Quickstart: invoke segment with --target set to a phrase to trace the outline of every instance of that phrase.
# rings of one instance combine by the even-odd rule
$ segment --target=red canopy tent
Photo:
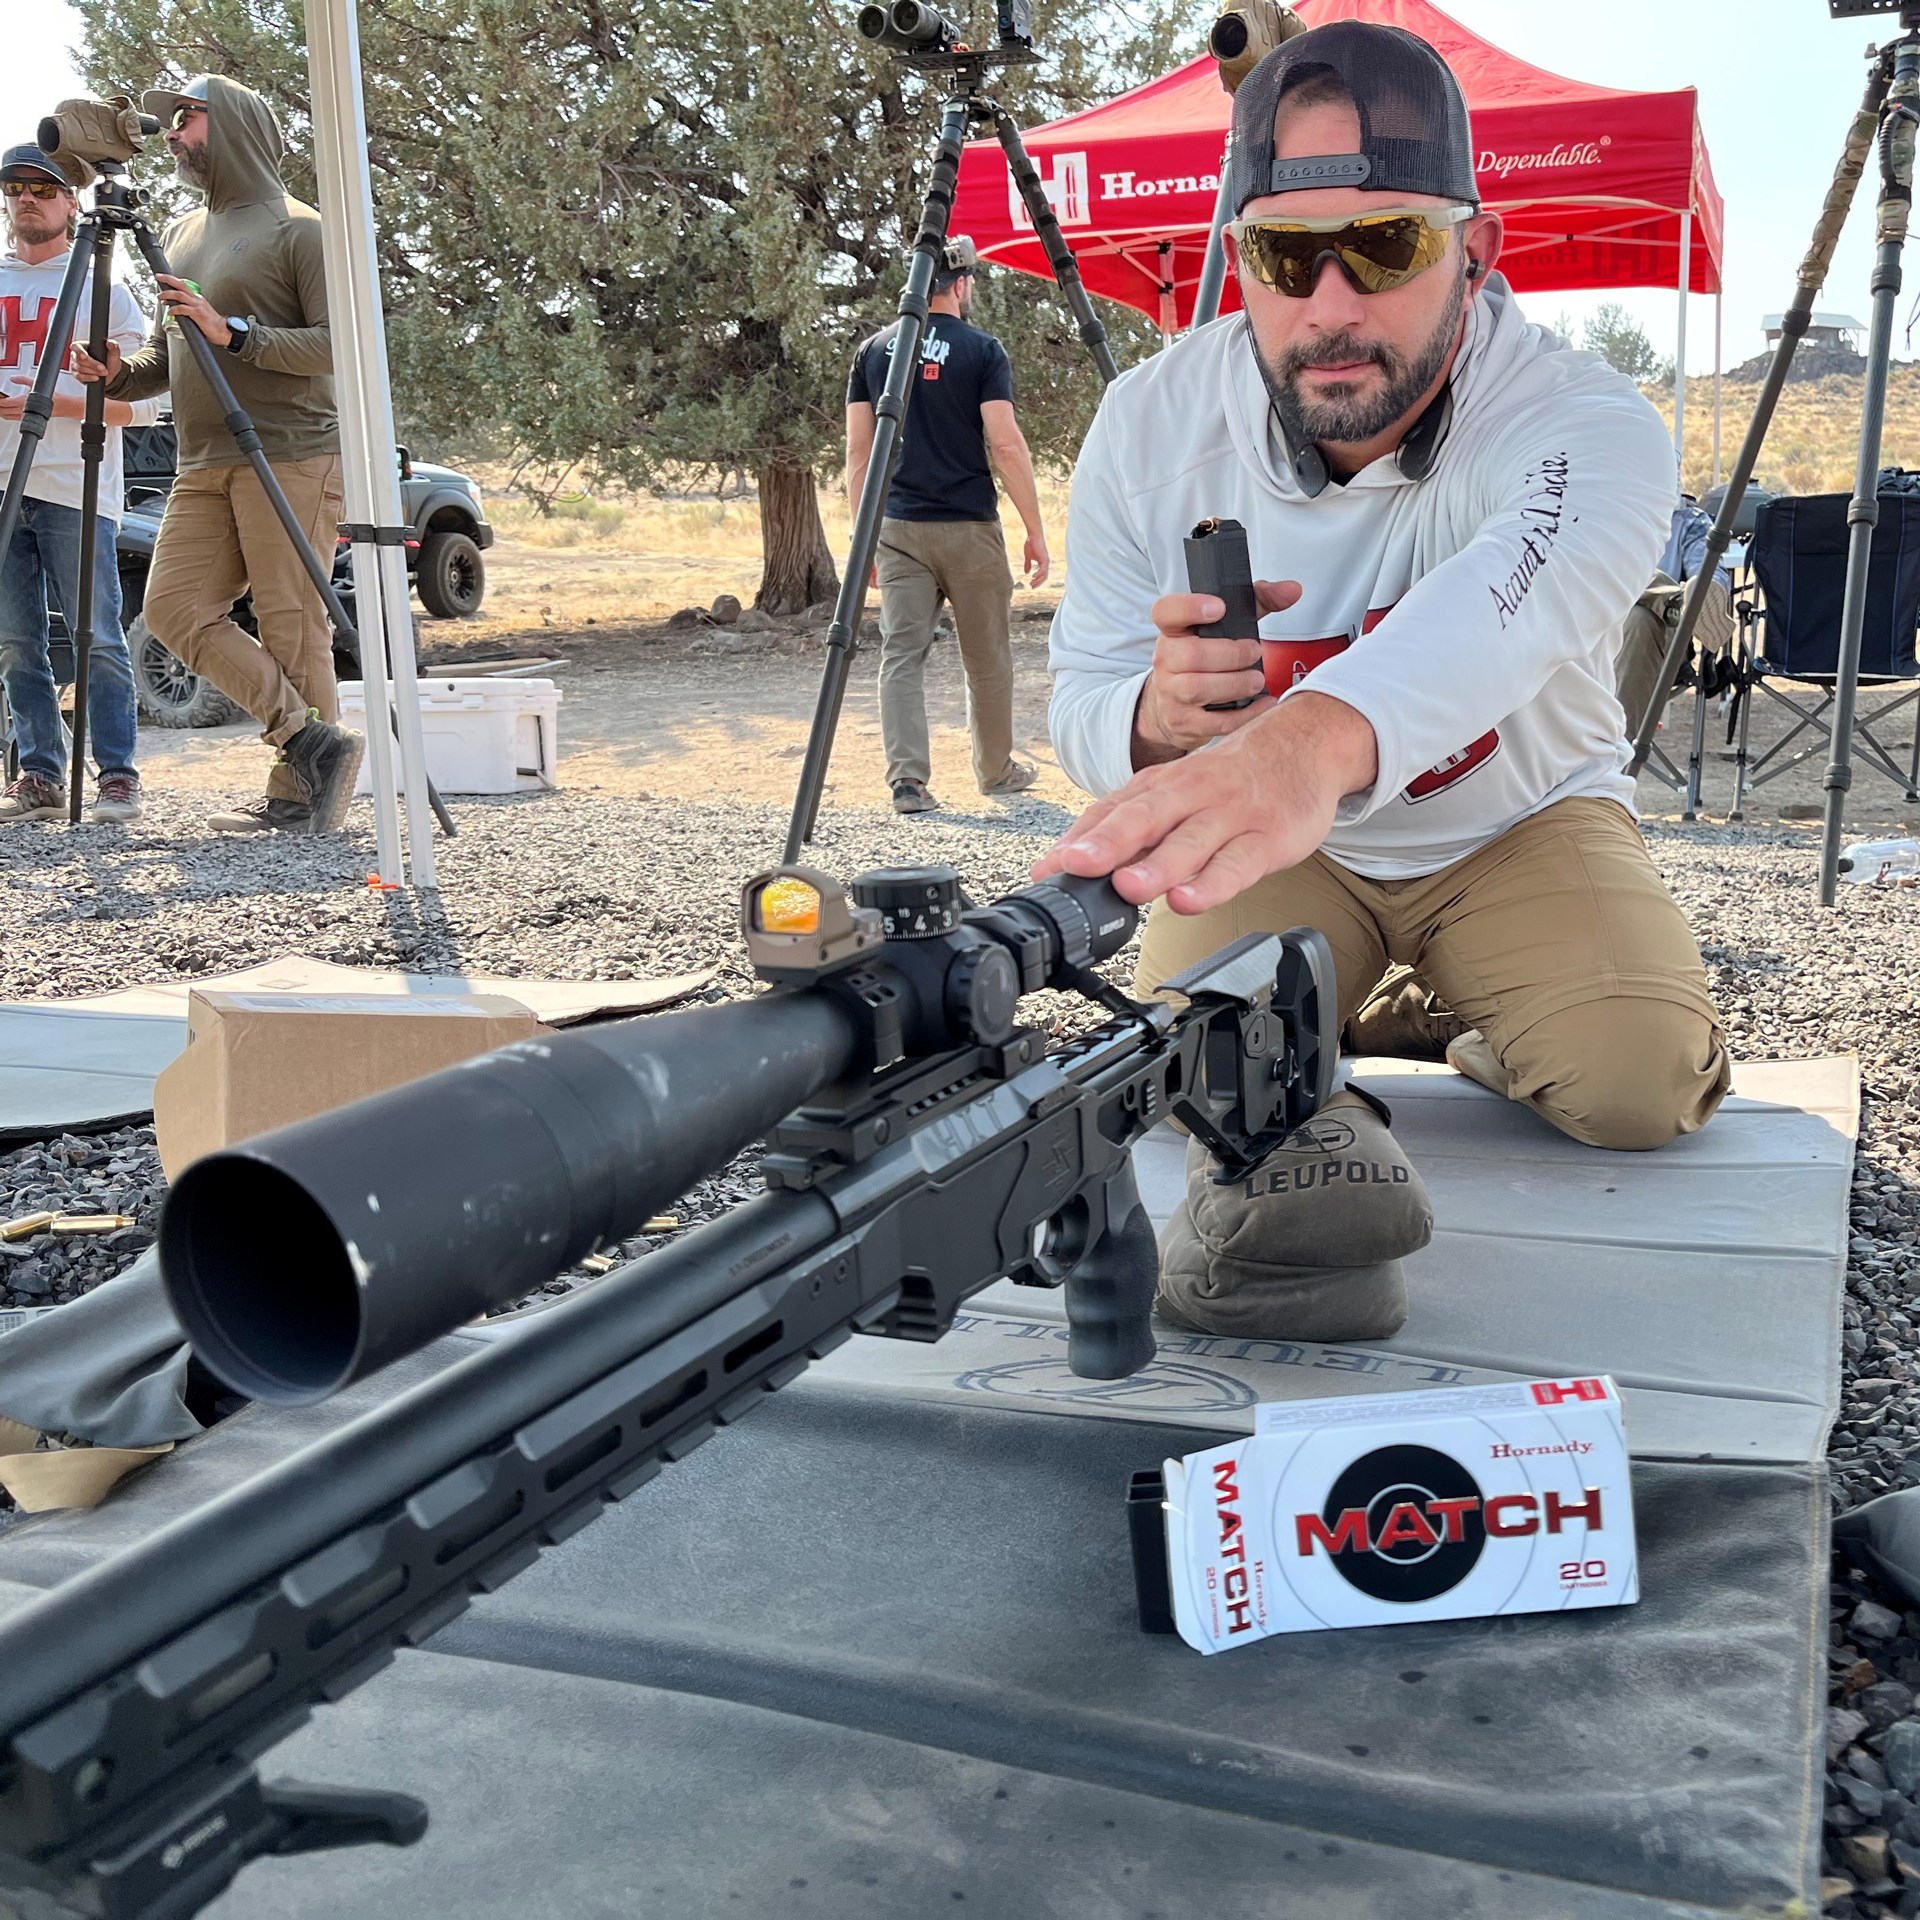
[[[1695,89],[1643,94],[1589,85],[1532,67],[1471,32],[1426,0],[1293,0],[1310,26],[1354,17],[1405,28],[1436,47],[1460,80],[1470,110],[1483,201],[1507,223],[1500,268],[1517,291],[1659,286],[1720,294],[1725,215],[1699,124]],[[1210,231],[1231,104],[1211,59],[1204,57],[1096,108],[1031,131],[1024,137],[1090,289],[1147,312],[1169,335],[1189,322]],[[971,235],[984,256],[1037,275],[1050,271],[996,142],[975,142],[964,153],[952,229]],[[1684,364],[1685,302],[1681,303],[1679,363]],[[1229,278],[1222,307],[1238,300]]]

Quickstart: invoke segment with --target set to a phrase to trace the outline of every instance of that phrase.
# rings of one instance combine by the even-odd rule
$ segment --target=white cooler
[[[557,783],[557,712],[562,696],[553,680],[499,677],[421,678],[418,684],[427,773],[436,788],[444,794],[503,794],[554,788]],[[367,717],[362,682],[343,682],[338,686],[341,723],[364,733]],[[370,756],[363,760],[356,792],[362,796],[371,793]]]

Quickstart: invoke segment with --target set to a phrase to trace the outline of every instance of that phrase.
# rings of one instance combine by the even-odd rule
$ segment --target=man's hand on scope
[[[1232,735],[1169,764],[1148,766],[1118,791],[1095,803],[1032,870],[1037,881],[1061,871],[1086,876],[1109,875],[1122,898],[1137,905],[1164,896],[1174,912],[1194,915],[1224,904],[1267,875],[1309,859],[1325,839],[1343,797],[1374,784],[1378,750],[1371,724],[1354,709],[1331,697],[1303,691],[1282,704],[1269,700],[1244,714],[1205,716],[1239,723]],[[1197,644],[1228,647],[1250,643],[1218,641]],[[1212,672],[1207,679],[1245,677]]]
[[[121,348],[110,340],[106,347],[107,358],[104,364],[94,359],[83,346],[76,343],[71,350],[69,366],[75,377],[86,384],[104,379],[111,380],[119,374],[123,361]]]
[[[176,318],[192,321],[215,347],[225,347],[231,338],[231,331],[224,317],[198,292],[176,275],[158,273],[155,277],[161,300]]]
[[[1151,609],[1158,636],[1151,673],[1136,707],[1133,732],[1133,763],[1137,769],[1160,764],[1246,726],[1275,704],[1265,691],[1260,644],[1257,640],[1201,637],[1194,629],[1224,617],[1224,603],[1213,595],[1182,593],[1160,597]],[[1254,586],[1262,614],[1285,610],[1299,599],[1303,588],[1295,581],[1259,581]],[[1209,707],[1231,708],[1231,703],[1251,698],[1253,704],[1235,710],[1207,711]]]

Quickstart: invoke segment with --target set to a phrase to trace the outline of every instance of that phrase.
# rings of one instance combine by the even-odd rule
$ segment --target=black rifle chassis
[[[852,1037],[853,1075],[835,1046],[821,1060],[830,1083],[769,1137],[769,1193],[592,1287],[20,1611],[0,1629],[0,1913],[13,1894],[27,1911],[165,1920],[197,1911],[258,1854],[418,1837],[425,1810],[408,1798],[259,1780],[252,1763],[322,1703],[338,1699],[657,1474],[858,1332],[937,1340],[968,1297],[1000,1278],[1066,1287],[1072,1364],[1114,1378],[1152,1360],[1147,1314],[1158,1269],[1152,1232],[1132,1178],[1129,1147],[1169,1114],[1198,1131],[1231,1171],[1249,1168],[1319,1106],[1330,1086],[1334,997],[1330,954],[1317,933],[1248,937],[1171,983],[1186,1006],[1136,1005],[1082,972],[1118,1018],[1050,1052],[1035,1030],[912,1058],[862,1080],[860,1004],[887,1003],[887,956],[930,944],[855,931],[818,988],[769,997],[807,1015],[837,1005]],[[1023,982],[1071,977],[1084,961],[1040,940],[1031,901],[1050,894],[1060,925],[1073,915],[1044,887],[965,916],[1000,951],[1020,952]],[[1112,952],[1134,918],[1101,886],[1074,886]],[[952,928],[947,982],[978,983],[984,946]],[[967,1017],[993,1019],[989,995]]]

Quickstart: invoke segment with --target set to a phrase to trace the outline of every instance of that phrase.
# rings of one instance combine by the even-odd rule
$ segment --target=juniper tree
[[[939,117],[939,80],[908,72],[853,33],[853,7],[774,0],[362,0],[360,16],[369,144],[397,419],[408,438],[486,448],[535,469],[571,467],[646,488],[746,470],[759,485],[765,562],[759,603],[783,612],[829,595],[835,578],[816,507],[816,478],[839,468],[846,366],[857,340],[891,317]],[[230,73],[271,100],[290,139],[289,187],[312,198],[301,0],[81,0],[90,83],[112,92],[202,70]],[[1085,107],[1178,62],[1204,31],[1196,0],[1136,0],[1137,14],[1098,0],[1051,0],[1039,10],[1043,64],[995,77],[1004,101],[1027,124]],[[1006,339],[1018,374],[1023,422],[1040,457],[1070,458],[1098,397],[1098,382],[1050,283],[998,272],[983,277],[978,319]],[[1143,318],[1111,306],[1104,313],[1123,365],[1157,342]]]

